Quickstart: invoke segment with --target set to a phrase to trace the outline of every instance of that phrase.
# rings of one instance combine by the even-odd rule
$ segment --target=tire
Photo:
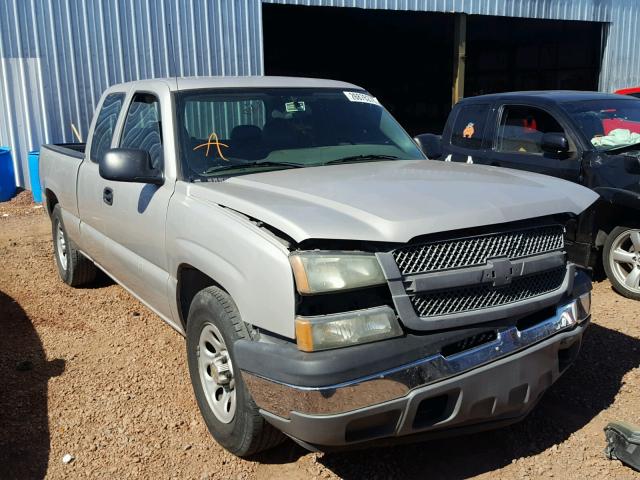
[[[187,354],[189,371],[197,403],[210,433],[219,444],[232,453],[240,457],[246,457],[270,448],[280,443],[284,438],[283,434],[263,419],[242,378],[240,370],[236,366],[234,350],[233,346],[238,340],[251,338],[231,297],[221,289],[213,286],[200,291],[194,298],[190,307],[187,323]]]
[[[73,242],[69,240],[62,218],[61,209],[58,203],[54,208],[51,216],[52,226],[52,235],[54,247],[54,257],[60,278],[67,284],[73,287],[78,287],[90,283],[95,280],[97,268],[94,263],[88,259],[78,250]]]
[[[629,227],[620,226],[615,228],[610,232],[604,245],[603,260],[603,264],[605,272],[613,287],[619,293],[628,298],[636,300],[640,300],[640,230]]]

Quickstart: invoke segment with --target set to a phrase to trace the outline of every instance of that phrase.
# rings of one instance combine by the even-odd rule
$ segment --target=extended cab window
[[[110,148],[115,126],[117,120],[125,97],[125,93],[114,93],[108,95],[105,99],[103,103],[97,119],[92,138],[91,143],[90,159],[94,162],[98,163],[106,151]]]
[[[162,168],[163,163],[162,158],[163,153],[160,108],[159,101],[153,94],[143,93],[136,93],[133,98],[128,111],[119,147],[146,150],[150,155],[153,168]]]
[[[473,104],[471,105],[463,106],[459,109],[454,122],[451,141],[452,145],[470,149],[481,149],[483,137],[490,106],[489,104]]]
[[[542,136],[546,133],[561,133],[566,135],[564,130],[552,115],[545,111],[535,107],[516,105],[508,105],[503,108],[496,141],[496,151],[504,152],[528,154],[543,155],[542,144]]]

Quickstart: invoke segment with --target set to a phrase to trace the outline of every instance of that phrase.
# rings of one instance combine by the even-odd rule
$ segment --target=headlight
[[[296,336],[298,348],[303,351],[309,352],[371,342],[387,338],[396,337],[402,335],[402,330],[399,325],[394,311],[389,306],[384,306],[367,309],[328,315],[309,317],[296,317]]]
[[[353,289],[382,284],[386,281],[377,259],[374,254],[366,253],[319,251],[293,253],[290,257],[290,262],[292,266],[298,292],[302,294],[310,294]]]

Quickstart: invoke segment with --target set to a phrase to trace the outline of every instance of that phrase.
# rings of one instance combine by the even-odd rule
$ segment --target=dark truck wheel
[[[96,268],[95,264],[84,256],[69,239],[63,223],[60,206],[56,205],[53,210],[51,218],[52,224],[52,234],[54,246],[54,255],[57,268],[60,277],[64,282],[73,287],[77,287],[92,282],[96,276]]]
[[[640,300],[640,230],[627,227],[617,227],[612,230],[608,236],[604,246],[604,257],[603,262],[605,271],[615,290],[622,295],[630,299]]]
[[[198,406],[210,432],[218,443],[235,455],[244,457],[272,447],[281,442],[284,436],[261,417],[236,365],[234,354],[234,345],[239,339],[248,338],[248,332],[231,297],[218,287],[207,287],[195,296],[190,307],[187,324],[187,353],[190,376]]]

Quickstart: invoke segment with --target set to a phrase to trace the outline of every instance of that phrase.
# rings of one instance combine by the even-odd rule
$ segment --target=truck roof
[[[111,86],[109,90],[120,90],[132,88],[141,89],[150,87],[153,83],[162,82],[168,84],[172,91],[176,91],[211,88],[279,88],[283,87],[296,88],[324,88],[363,89],[353,84],[341,81],[311,78],[271,76],[205,76],[203,77],[176,77],[160,78],[127,82]]]
[[[465,98],[461,102],[506,101],[533,101],[543,103],[565,103],[579,101],[606,99],[621,99],[620,95],[609,93],[585,91],[555,90],[550,90],[546,91],[528,91],[497,93]]]

